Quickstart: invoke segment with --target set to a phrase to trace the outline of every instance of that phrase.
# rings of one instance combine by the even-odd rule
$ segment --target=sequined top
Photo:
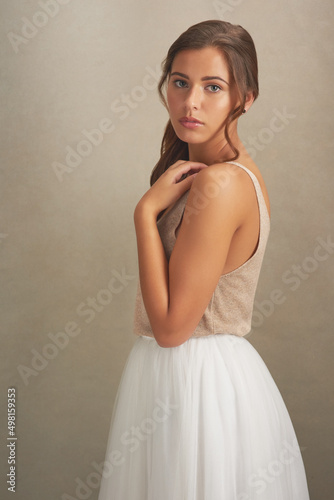
[[[256,191],[259,209],[260,225],[258,245],[252,256],[244,263],[233,271],[221,275],[207,308],[190,338],[218,334],[233,334],[239,336],[243,336],[250,332],[255,293],[270,229],[270,219],[262,191],[257,176],[238,162],[226,162],[236,165],[246,171],[252,179]],[[164,213],[157,222],[158,229],[168,262],[169,261],[177,236],[177,230],[182,220],[189,191],[184,193],[170,209]],[[154,337],[143,301],[139,279],[138,281],[133,324],[135,334]]]

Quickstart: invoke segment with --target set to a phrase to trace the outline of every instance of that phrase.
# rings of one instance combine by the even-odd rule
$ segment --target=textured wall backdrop
[[[135,339],[131,329],[138,270],[133,214],[134,206],[149,186],[149,175],[159,155],[160,141],[168,115],[157,97],[156,86],[160,73],[160,64],[173,40],[193,23],[217,17],[244,26],[253,36],[259,56],[260,97],[240,124],[240,133],[263,174],[272,200],[272,228],[255,302],[252,332],[247,337],[265,360],[287,404],[301,446],[312,499],[332,500],[333,488],[333,273],[334,255],[333,207],[333,1],[289,0],[154,1],[76,0],[12,0],[1,5],[1,209],[0,242],[1,264],[1,466],[0,489],[2,499],[13,498],[7,489],[10,449],[7,445],[7,388],[16,388],[16,447],[16,498],[22,500],[97,499],[101,464],[104,458],[113,404],[125,361]]]

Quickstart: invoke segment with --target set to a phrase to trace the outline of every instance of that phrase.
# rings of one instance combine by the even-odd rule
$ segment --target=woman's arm
[[[136,208],[134,219],[137,239],[139,274],[140,284],[143,300],[155,338],[160,345],[163,335],[167,326],[168,319],[169,301],[168,264],[158,230],[156,221],[157,215],[145,206],[141,206]]]
[[[134,217],[137,239],[140,284],[144,303],[155,338],[161,347],[173,347],[184,343],[192,334],[204,312],[211,298],[223,270],[231,241],[234,233],[245,219],[249,203],[254,203],[254,187],[250,189],[249,176],[232,165],[216,164],[200,171],[192,182],[183,218],[175,245],[168,264],[156,223],[157,214],[161,211],[161,205],[157,205],[161,187],[165,195],[168,190],[168,182],[157,186],[155,195],[150,198],[149,194],[137,205]],[[170,186],[169,190],[174,193],[175,187]]]

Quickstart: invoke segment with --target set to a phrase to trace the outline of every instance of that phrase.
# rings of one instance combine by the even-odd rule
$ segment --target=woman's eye
[[[215,93],[217,92],[222,89],[218,86],[219,85],[213,84],[208,86],[214,94]]]
[[[188,85],[186,81],[182,80],[174,80],[173,83],[176,87],[180,88],[184,88]],[[221,90],[221,88],[220,86],[215,84],[212,84],[207,86],[207,87],[212,93],[216,93]]]
[[[186,84],[186,82],[182,80],[174,80],[174,83],[176,87],[183,88]]]

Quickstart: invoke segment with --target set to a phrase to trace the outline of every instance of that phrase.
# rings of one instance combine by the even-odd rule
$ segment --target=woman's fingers
[[[158,213],[176,201],[184,192],[190,188],[194,178],[201,169],[208,167],[204,163],[185,160],[179,160],[168,168],[151,187],[145,194],[140,201],[145,204],[146,203],[151,206],[154,211]]]
[[[198,162],[186,160],[179,160],[170,167],[173,169],[179,169],[177,168],[185,169],[185,171],[187,171],[191,169],[198,170],[206,167],[209,166],[201,162]]]
[[[204,168],[208,167],[207,166],[206,164],[200,162],[186,161],[179,160],[179,161],[175,163],[172,167],[172,170],[175,176],[174,178],[174,182],[178,182],[181,180],[182,176],[186,176],[184,175],[190,176],[196,173],[197,173]]]

